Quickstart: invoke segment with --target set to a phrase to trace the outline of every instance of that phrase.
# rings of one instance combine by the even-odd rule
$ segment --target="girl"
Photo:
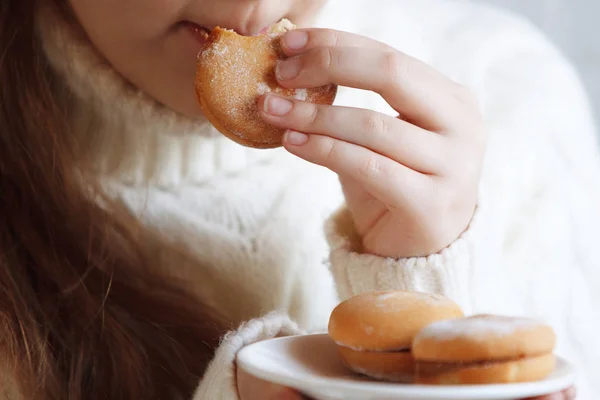
[[[4,372],[0,384],[4,397],[24,399],[232,399],[278,398],[294,394],[234,372],[235,353],[246,344],[275,336],[324,329],[329,313],[339,300],[364,291],[396,288],[443,293],[461,304],[466,311],[517,314],[544,318],[557,329],[560,351],[581,367],[580,393],[584,399],[600,394],[600,388],[591,376],[600,348],[595,342],[598,317],[593,307],[600,259],[592,241],[597,236],[600,169],[593,126],[585,96],[569,64],[529,24],[485,7],[449,0],[330,1],[314,0],[4,0],[0,6],[0,325]],[[268,95],[260,99],[261,116],[270,123],[288,129],[282,150],[262,151],[241,148],[219,135],[203,120],[194,97],[195,62],[205,28],[221,25],[251,36],[285,16],[301,26],[323,26],[329,29],[300,29],[282,39],[289,59],[277,66],[278,80],[286,87],[308,87],[333,82],[343,86],[335,107],[321,107]]]

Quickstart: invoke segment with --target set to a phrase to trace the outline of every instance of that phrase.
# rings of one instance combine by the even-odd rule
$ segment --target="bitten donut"
[[[330,336],[337,345],[340,355],[347,367],[355,372],[380,380],[407,383],[413,380],[414,362],[411,352],[411,346],[413,339],[421,329],[435,321],[463,317],[463,312],[454,302],[440,295],[402,291],[388,291],[361,294],[343,302],[334,309],[330,317],[328,330]]]
[[[275,78],[275,67],[278,61],[285,58],[280,46],[280,38],[286,31],[296,28],[292,23],[285,19],[270,28],[267,33],[252,37],[239,35],[233,31],[217,27],[211,32],[198,56],[198,63],[196,83],[196,91],[199,103],[205,116],[217,130],[230,139],[244,146],[266,149],[281,146],[284,130],[269,125],[263,121],[258,112],[257,105],[259,97],[265,93],[272,92],[283,96],[320,104],[332,104],[337,92],[337,86],[332,84],[322,87],[306,89],[287,89],[280,86]]]
[[[473,317],[436,322],[424,328],[414,339],[412,349],[416,364],[416,382],[422,384],[452,385],[465,384],[496,384],[534,381],[544,379],[554,370],[555,358],[553,351],[555,344],[555,334],[551,327],[531,319],[488,315],[478,315]]]

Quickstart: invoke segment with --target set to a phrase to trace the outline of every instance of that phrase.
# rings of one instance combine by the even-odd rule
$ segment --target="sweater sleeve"
[[[238,329],[227,334],[223,339],[201,382],[192,400],[234,400],[239,398],[237,390],[235,361],[237,353],[245,346],[252,343],[281,336],[297,335],[302,333],[298,326],[285,315],[278,313],[271,313],[261,318],[255,319],[241,325]]]

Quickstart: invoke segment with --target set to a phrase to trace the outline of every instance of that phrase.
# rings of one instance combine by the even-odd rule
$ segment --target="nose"
[[[283,12],[284,0],[210,0],[208,1],[196,1],[192,2],[189,12],[197,16],[193,21],[205,21],[199,25],[204,25],[211,28],[218,25],[224,28],[235,30],[237,33],[248,36],[258,34],[266,27],[276,22],[283,17]]]
[[[272,23],[277,22],[268,20],[273,17],[271,12],[274,6],[272,0],[234,0],[237,5],[239,12],[235,22],[239,24],[236,30],[241,35],[249,36],[259,34],[264,28]]]

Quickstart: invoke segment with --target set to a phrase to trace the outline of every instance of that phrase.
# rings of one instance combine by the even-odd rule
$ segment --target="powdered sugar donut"
[[[555,333],[551,327],[543,323],[532,319],[493,315],[476,315],[470,317],[435,322],[422,330],[414,339],[412,349],[416,364],[416,382],[422,384],[450,385],[465,384],[494,384],[537,381],[543,379],[551,373],[555,365],[555,357],[553,353],[556,341]]]
[[[281,145],[284,130],[269,125],[263,121],[258,112],[257,105],[259,97],[266,93],[271,92],[287,97],[319,104],[332,104],[337,92],[337,85],[306,89],[287,89],[280,86],[275,78],[275,67],[278,61],[285,58],[280,46],[280,37],[287,31],[296,27],[287,20],[282,20],[263,35],[248,37],[239,35],[233,31],[217,27],[210,33],[206,42],[198,56],[198,64],[196,84],[197,97],[205,116],[221,133],[239,144],[256,148],[273,148]]]

